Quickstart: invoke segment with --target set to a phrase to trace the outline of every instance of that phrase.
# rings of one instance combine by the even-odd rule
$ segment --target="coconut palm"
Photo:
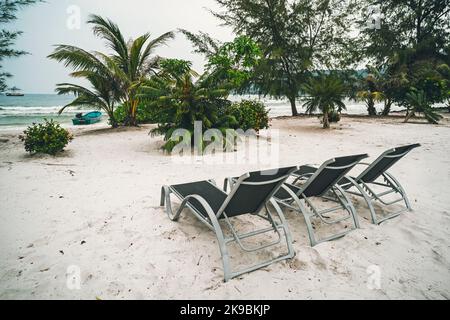
[[[88,23],[93,25],[94,34],[106,40],[108,47],[114,51],[112,58],[118,68],[117,73],[120,77],[123,83],[124,92],[123,93],[124,97],[123,102],[128,112],[127,125],[136,125],[136,113],[139,102],[138,94],[139,88],[149,75],[155,74],[161,57],[152,55],[157,47],[167,43],[168,40],[173,39],[175,33],[171,32],[167,32],[154,39],[150,39],[150,34],[146,33],[133,40],[126,42],[117,24],[109,20],[97,15],[91,15]]]
[[[75,46],[59,45],[49,57],[60,62],[64,62],[65,66],[78,70],[70,74],[73,78],[82,78],[87,80],[90,84],[91,88],[84,87],[80,85],[69,83],[63,83],[57,84],[56,90],[58,94],[73,94],[77,97],[73,101],[62,108],[59,112],[60,115],[67,107],[75,106],[86,107],[93,107],[104,111],[109,116],[111,125],[117,127],[117,121],[115,120],[114,113],[115,104],[121,99],[120,94],[122,91],[120,78],[114,72],[114,62],[110,57],[98,52],[88,52]]]
[[[174,112],[173,124],[178,128],[193,129],[194,121],[202,121],[205,128],[211,128],[217,121],[217,108],[209,102],[218,99],[225,99],[228,95],[230,91],[220,88],[210,88],[205,85],[209,80],[203,77],[200,80],[194,81],[198,74],[190,68],[190,63],[188,63],[188,69],[183,68],[176,70],[168,68],[163,68],[159,78],[151,81],[147,81],[146,85],[142,87],[142,92],[140,97],[155,101],[165,108],[172,109]],[[179,60],[169,59],[173,61],[181,61]]]
[[[91,15],[88,23],[93,25],[93,31],[95,35],[105,40],[108,48],[112,50],[112,54],[108,55],[98,52],[88,52],[78,47],[66,45],[59,45],[49,57],[65,64],[66,67],[72,67],[75,71],[74,75],[81,77],[94,73],[98,74],[106,79],[113,75],[115,83],[111,88],[117,91],[110,95],[116,102],[120,102],[125,105],[127,112],[127,118],[124,125],[136,125],[136,111],[139,104],[139,99],[137,94],[140,86],[149,75],[156,74],[160,57],[153,55],[154,49],[159,46],[166,43],[170,39],[174,37],[173,32],[168,32],[154,39],[150,39],[150,34],[147,33],[133,40],[126,42],[117,24],[108,19],[95,15]]]
[[[385,100],[385,96],[381,88],[381,79],[382,75],[378,70],[372,67],[368,66],[367,67],[370,73],[362,80],[360,85],[361,89],[357,92],[356,97],[357,100],[362,101],[366,103],[367,109],[369,116],[375,116],[376,112],[375,103]]]
[[[331,76],[326,77],[320,77],[312,79],[305,85],[303,87],[303,91],[306,95],[306,101],[303,105],[308,113],[312,114],[318,110],[322,111],[323,117],[323,128],[326,129],[330,128],[329,115],[333,112],[340,112],[347,108],[343,102],[345,95],[345,87],[339,79]]]
[[[152,133],[161,133],[165,134],[165,141],[169,140],[173,131],[180,128],[193,131],[195,121],[201,121],[203,125],[203,129],[208,129],[214,127],[218,127],[218,123],[223,123],[224,119],[220,118],[218,106],[224,101],[229,94],[228,89],[218,88],[211,88],[208,86],[209,80],[206,76],[200,77],[200,80],[196,80],[199,76],[195,71],[191,69],[191,63],[186,61],[174,59],[168,59],[162,63],[162,69],[158,75],[147,81],[142,87],[139,97],[153,104],[155,108],[161,109],[166,113],[171,114],[167,118],[171,120],[170,123],[163,123]],[[173,141],[168,141],[164,147],[166,150],[170,151],[174,145]]]
[[[369,116],[375,116],[376,112],[375,103],[380,102],[384,100],[384,96],[382,92],[378,91],[374,91],[367,90],[363,91],[359,91],[357,94],[357,99],[366,103],[366,105]]]
[[[58,94],[73,94],[77,97],[72,102],[64,106],[59,112],[60,115],[67,107],[75,106],[88,107],[94,107],[107,113],[110,123],[113,128],[117,128],[118,124],[114,116],[115,104],[117,98],[115,95],[116,90],[114,87],[114,81],[111,79],[103,77],[91,71],[80,71],[86,79],[90,82],[92,89],[77,85],[68,83],[64,83],[58,84],[56,90]]]

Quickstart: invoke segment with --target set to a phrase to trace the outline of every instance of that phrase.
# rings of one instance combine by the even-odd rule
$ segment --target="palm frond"
[[[89,18],[88,23],[93,25],[93,31],[95,35],[104,38],[107,42],[108,47],[115,51],[122,61],[128,61],[128,51],[126,42],[117,24],[108,19],[106,19],[98,15],[90,15]]]
[[[67,45],[57,45],[53,53],[48,56],[48,58],[55,60],[59,62],[63,62],[65,67],[70,67],[76,70],[96,70],[99,72],[103,71],[107,71],[101,61],[93,54],[75,46]]]
[[[165,33],[154,39],[150,41],[149,42],[146,47],[141,56],[141,60],[140,64],[143,65],[146,63],[153,51],[156,47],[161,46],[167,44],[167,42],[175,37],[175,36],[174,32],[170,31]]]

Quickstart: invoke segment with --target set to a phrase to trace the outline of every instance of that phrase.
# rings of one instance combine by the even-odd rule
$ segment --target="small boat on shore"
[[[102,113],[98,111],[93,111],[95,112],[91,112],[84,115],[80,113],[76,115],[76,118],[72,119],[73,125],[89,125],[94,124],[100,122],[102,117]]]

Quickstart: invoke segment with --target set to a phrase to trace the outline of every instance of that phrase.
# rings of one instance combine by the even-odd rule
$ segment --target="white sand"
[[[217,166],[203,164],[189,165],[177,164],[159,151],[161,137],[147,136],[148,128],[122,130],[76,131],[76,137],[65,153],[57,157],[26,155],[14,132],[0,134],[0,299],[42,298],[97,299],[322,299],[450,299],[450,199],[448,192],[450,185],[450,126],[447,119],[442,125],[402,124],[401,120],[344,118],[340,125],[329,131],[321,130],[317,119],[273,119],[273,128],[281,130],[281,165],[318,163],[335,156],[366,152],[374,158],[388,148],[409,143],[422,142],[422,148],[415,150],[391,170],[405,186],[415,210],[378,226],[371,225],[367,219],[367,210],[362,202],[357,202],[362,228],[339,240],[309,247],[304,220],[291,212],[287,213],[297,255],[292,261],[277,263],[224,284],[220,255],[214,235],[186,211],[179,223],[171,222],[159,206],[161,185],[215,178],[220,184],[225,177],[257,168],[253,165]],[[81,269],[81,290],[68,290],[66,273],[72,264]],[[381,269],[381,289],[369,290],[367,268],[375,264]],[[244,225],[252,226],[255,218],[239,218]],[[245,255],[233,256],[239,262],[247,261]],[[268,251],[258,257],[272,255]]]

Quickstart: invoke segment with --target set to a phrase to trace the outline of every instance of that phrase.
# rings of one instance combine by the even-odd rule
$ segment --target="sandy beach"
[[[27,155],[18,139],[18,131],[0,132],[0,299],[321,299],[450,299],[450,199],[447,194],[450,184],[450,123],[447,117],[440,125],[406,124],[394,117],[373,119],[346,117],[330,131],[322,130],[316,118],[281,118],[272,120],[272,128],[280,132],[280,165],[300,165],[308,163],[321,163],[331,157],[368,152],[371,161],[388,148],[418,142],[423,144],[391,169],[406,189],[415,210],[377,226],[370,224],[367,209],[362,201],[355,199],[355,204],[360,214],[361,228],[338,240],[310,247],[303,218],[292,212],[285,212],[293,237],[296,257],[290,261],[281,262],[224,283],[220,255],[214,234],[186,211],[178,223],[170,221],[159,204],[161,185],[215,178],[220,185],[224,178],[257,169],[253,164],[230,165],[178,164],[160,151],[161,137],[148,135],[150,125],[132,129],[109,129],[102,125],[81,129],[71,129],[76,137],[63,154],[56,157]],[[81,270],[81,287],[74,289],[67,285],[67,275],[72,265]],[[368,288],[369,266],[379,266],[381,278],[380,289]],[[239,219],[242,224],[251,226],[256,219],[245,217]],[[232,257],[239,262],[249,258],[245,254]]]

